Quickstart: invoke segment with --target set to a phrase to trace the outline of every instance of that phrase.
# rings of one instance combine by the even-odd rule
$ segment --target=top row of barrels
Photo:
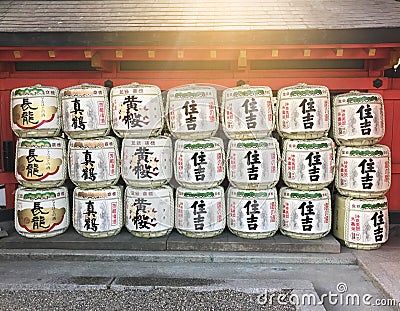
[[[383,99],[380,94],[353,92],[334,96],[331,104],[330,93],[328,87],[303,84],[281,88],[277,94],[276,103],[271,89],[267,86],[253,86],[245,85],[223,90],[219,106],[216,87],[206,85],[187,85],[171,89],[167,92],[165,106],[160,88],[154,85],[132,84],[110,88],[96,85],[84,84],[61,89],[40,85],[16,88],[11,93],[11,123],[13,131],[20,137],[53,137],[58,135],[62,129],[69,138],[80,138],[101,137],[107,135],[112,127],[117,137],[145,137],[158,136],[164,128],[165,122],[172,136],[181,139],[205,139],[215,135],[221,121],[224,134],[231,139],[258,139],[268,137],[276,129],[280,137],[294,139],[314,139],[328,136],[329,130],[338,145],[354,146],[373,145],[380,141],[385,132]]]

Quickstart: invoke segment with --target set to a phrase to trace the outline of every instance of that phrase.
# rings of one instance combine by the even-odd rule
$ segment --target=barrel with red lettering
[[[328,186],[334,179],[335,162],[334,159],[334,144],[331,138],[319,138],[321,139],[307,140],[297,140],[285,139],[283,144],[282,159],[282,178],[286,185],[293,188],[303,190],[318,190]]]
[[[227,137],[231,139],[256,139],[265,138],[271,135],[275,124],[272,100],[272,90],[266,86],[254,86],[244,85],[239,87],[229,88],[223,91],[222,99],[223,121],[223,129]]]
[[[370,145],[376,144],[381,140],[385,132],[385,126],[384,105],[382,95],[375,93],[362,93],[357,91],[353,91],[348,93],[335,96],[333,100],[332,117],[332,133],[335,140],[339,145],[353,146]]]
[[[73,198],[73,226],[78,233],[85,237],[92,238],[101,238],[115,235],[119,233],[124,223],[123,198],[123,191],[121,186],[112,186],[99,189],[84,189],[77,187],[74,189]]]
[[[65,140],[61,138],[19,138],[16,145],[15,176],[18,182],[24,186],[36,188],[44,188],[55,187],[63,185],[67,177],[67,173],[66,144]]]
[[[254,239],[259,239],[273,236],[277,231],[279,227],[278,196],[275,188],[258,190],[244,190],[233,187],[230,187],[227,192],[227,224],[230,231],[240,237]]]
[[[193,189],[203,189],[215,187],[221,184],[225,177],[225,160],[224,145],[222,139],[217,137],[213,137],[208,139],[194,141],[184,140],[177,140],[175,146],[175,157],[174,161],[175,177],[176,181],[182,186]]]
[[[158,136],[160,137],[140,138],[126,138],[122,140],[121,159],[122,160],[121,173],[122,177],[127,184],[133,187],[140,187],[144,188],[151,187],[158,187],[169,182],[171,180],[173,173],[172,165],[173,161],[172,148],[172,142],[170,138],[165,136]]]
[[[162,98],[160,88],[154,85],[147,85],[136,83],[114,87],[110,91],[110,99],[112,110],[112,127],[115,133],[120,137],[147,137],[159,135],[164,125],[164,111]]]
[[[277,130],[281,137],[293,139],[311,139],[320,138],[327,135],[330,127],[330,94],[328,88],[324,86],[318,86],[303,84],[300,84],[283,88],[278,91],[277,106]]]
[[[215,88],[210,86],[196,85],[194,84],[177,87],[169,90],[167,96],[168,127],[173,136],[180,139],[205,139],[214,135],[218,129],[219,123],[217,92]]]
[[[354,198],[337,195],[335,196],[333,224],[333,234],[349,248],[353,248],[367,250],[377,249],[388,240],[389,234],[389,225],[388,204],[386,196],[370,199],[366,199]]]
[[[178,187],[176,191],[175,214],[175,226],[178,232],[188,237],[199,238],[205,238],[217,236],[222,233],[226,225],[226,213],[224,195],[224,191],[222,187],[217,187],[209,189],[199,190]]]
[[[136,188],[128,186],[125,190],[125,210],[126,216],[125,225],[129,232],[134,236],[148,238],[159,237],[167,235],[172,231],[174,224],[174,206],[173,191],[171,187],[166,185],[156,188]]]
[[[84,138],[99,137],[107,135],[109,132],[111,127],[110,122],[110,117],[108,97],[108,91],[106,87],[88,84],[84,84],[62,89],[60,92],[60,98],[62,106],[63,128],[64,132],[71,138]]]
[[[11,91],[11,103],[10,107],[11,111],[11,128],[18,137],[53,137],[58,135],[61,129],[61,106],[58,99],[59,95],[59,91],[57,87],[43,86],[39,84],[34,86],[16,88]]]
[[[356,147],[340,146],[337,151],[337,161],[335,179],[335,185],[339,193],[345,196],[364,198],[378,197],[382,196],[390,189],[391,179],[391,159],[389,147],[377,144],[372,146],[362,146]]]
[[[330,232],[331,226],[331,195],[329,190],[325,188],[321,190],[307,191],[298,190],[286,187],[282,187],[280,190],[280,229],[281,233],[290,237],[301,239],[317,239],[325,236]]]
[[[78,139],[71,139],[69,142],[69,175],[72,182],[82,188],[97,188],[114,185],[118,182],[120,175],[120,165],[118,143],[115,137],[107,136],[100,138]]]
[[[228,161],[228,178],[231,184],[242,189],[261,189],[272,188],[278,183],[280,176],[280,156],[279,145],[276,139],[271,137],[257,140],[229,140],[227,155]]]
[[[36,189],[20,187],[15,190],[15,230],[21,235],[30,238],[43,238],[52,237],[63,233],[68,229],[70,222],[70,212],[68,195],[68,191],[66,187],[62,187],[41,189]]]

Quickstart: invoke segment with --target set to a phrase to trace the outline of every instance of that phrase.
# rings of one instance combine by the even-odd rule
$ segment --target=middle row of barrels
[[[337,147],[336,156],[333,141],[329,138],[316,139],[311,141],[303,140],[284,140],[282,146],[282,154],[277,140],[271,137],[260,140],[229,140],[226,154],[223,140],[217,137],[198,141],[176,140],[174,149],[171,138],[164,136],[149,138],[127,138],[122,140],[121,152],[117,138],[108,136],[103,138],[81,139],[68,140],[68,160],[66,141],[61,138],[42,138],[38,139],[20,138],[17,143],[15,174],[19,183],[26,187],[45,188],[61,186],[68,176],[74,184],[82,188],[99,188],[117,184],[121,175],[127,185],[135,187],[157,187],[168,183],[174,177],[180,186],[192,189],[205,189],[215,187],[222,183],[226,175],[233,186],[244,189],[265,189],[274,187],[280,179],[282,170],[282,178],[287,186],[300,190],[318,190],[327,186],[334,180],[340,194],[356,197],[377,197],[383,195],[389,190],[391,171],[390,150],[386,145],[360,146],[356,147],[344,146]]]

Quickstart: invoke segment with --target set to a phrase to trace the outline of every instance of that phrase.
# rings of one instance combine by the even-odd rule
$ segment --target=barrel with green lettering
[[[340,146],[337,151],[337,161],[335,177],[335,185],[339,193],[345,196],[364,198],[377,197],[383,196],[390,188],[391,180],[391,159],[389,146],[377,144],[372,146],[362,146],[356,147],[344,146]]]
[[[200,190],[178,187],[176,191],[175,212],[175,227],[178,231],[180,233],[188,237],[197,238],[207,238],[216,236],[222,233],[226,225],[226,212],[224,196],[224,189],[221,187]]]
[[[225,159],[224,144],[222,139],[217,137],[212,137],[212,138],[200,140],[182,140],[178,139],[175,144],[174,163],[175,179],[183,187],[194,189],[203,189],[215,187],[221,184],[225,177]]]
[[[135,188],[130,186],[126,187],[124,200],[125,210],[125,225],[128,231],[134,236],[148,238],[159,237],[167,235],[171,232],[174,226],[174,204],[173,191],[171,187],[165,185],[157,188]]]
[[[264,139],[254,140],[229,140],[227,155],[228,161],[228,178],[231,184],[242,189],[261,189],[272,188],[278,183],[280,176],[280,167],[281,163],[280,158],[279,144],[275,138],[269,137]]]
[[[279,194],[280,200],[280,229],[281,233],[290,237],[301,239],[317,239],[325,236],[331,231],[331,195],[329,190],[325,188],[321,190],[307,191],[298,190],[287,187],[282,187]]]
[[[339,145],[353,146],[372,145],[377,143],[381,140],[385,133],[385,128],[384,105],[382,95],[375,93],[362,93],[357,91],[353,91],[348,93],[335,96],[333,100],[332,115],[332,133],[335,140]]]
[[[283,138],[298,139],[311,139],[320,138],[327,135],[330,127],[330,94],[328,88],[324,86],[318,86],[303,84],[296,85],[283,88],[278,91],[277,102],[277,128],[278,132]]]
[[[101,238],[115,235],[119,233],[124,224],[123,194],[123,190],[121,186],[112,186],[108,187],[95,189],[85,189],[77,187],[74,189],[73,196],[73,226],[80,235],[90,238]]]
[[[388,203],[386,196],[370,199],[353,198],[340,195],[335,196],[333,219],[333,234],[349,248],[368,250],[377,249],[388,240],[389,228]]]
[[[21,235],[30,238],[43,238],[52,237],[63,233],[68,229],[70,222],[70,212],[68,194],[68,189],[65,187],[60,187],[41,189],[36,189],[20,187],[15,190],[15,230]]]
[[[286,185],[293,188],[303,190],[318,190],[328,186],[332,182],[334,181],[334,172],[335,168],[334,163],[334,144],[331,138],[319,138],[321,139],[307,140],[297,140],[285,139],[283,144],[282,157],[282,178]]]
[[[231,139],[260,139],[270,136],[275,126],[273,106],[272,92],[271,88],[264,86],[254,86],[244,85],[242,86],[225,89],[222,96],[223,125],[223,129],[227,137]]]
[[[173,136],[180,139],[204,139],[212,137],[217,131],[219,126],[219,117],[217,91],[213,86],[190,84],[173,88],[168,91],[167,98],[168,127]]]
[[[18,137],[53,137],[58,135],[61,129],[61,106],[58,99],[59,95],[59,91],[57,87],[45,86],[38,84],[33,86],[15,88],[11,92],[11,102],[10,106],[11,122],[11,128]]]
[[[275,188],[258,190],[244,190],[233,187],[230,187],[227,191],[227,224],[230,231],[240,237],[254,239],[260,239],[273,236],[279,228],[278,194]]]

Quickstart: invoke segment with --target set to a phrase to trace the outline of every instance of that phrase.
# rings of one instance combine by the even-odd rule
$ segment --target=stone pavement
[[[296,310],[287,302],[288,297],[305,300],[299,310],[399,310],[398,306],[379,306],[378,304],[391,304],[400,302],[400,265],[397,256],[400,252],[399,226],[392,226],[389,242],[376,251],[351,250],[340,246],[334,238],[329,236],[319,241],[300,241],[277,235],[274,239],[256,242],[237,238],[226,232],[219,239],[207,240],[184,239],[174,233],[170,238],[173,242],[168,246],[168,239],[154,240],[152,246],[146,245],[147,239],[134,241],[123,234],[112,243],[106,239],[93,240],[83,239],[70,231],[63,237],[39,240],[22,238],[10,229],[8,237],[0,239],[0,310],[31,310],[35,309],[68,310],[80,309],[93,310],[194,310]],[[162,250],[145,250],[150,247],[163,244]],[[286,299],[278,302],[279,295]],[[71,249],[74,241],[76,249]],[[323,300],[323,304],[318,304],[318,300]]]

